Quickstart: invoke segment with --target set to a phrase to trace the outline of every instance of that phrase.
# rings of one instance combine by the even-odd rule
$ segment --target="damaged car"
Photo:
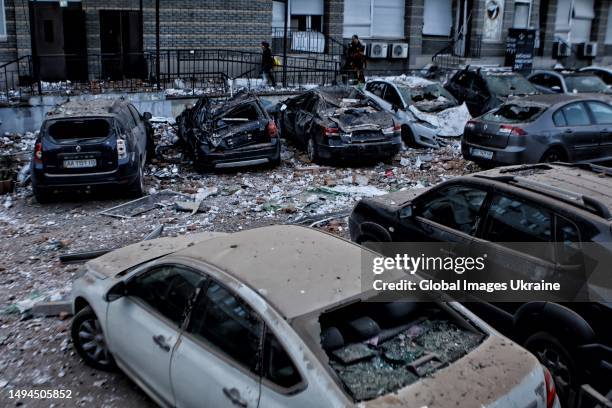
[[[317,88],[285,101],[281,108],[281,132],[285,138],[306,149],[309,158],[313,163],[332,159],[357,161],[370,160],[389,160],[398,153],[401,147],[401,125],[392,115],[384,111],[380,105],[355,88],[338,86],[332,87]]]
[[[138,383],[159,405],[178,407],[316,407],[379,406],[488,407],[514,406],[542,408],[559,407],[549,374],[531,354],[500,335],[458,303],[391,301],[371,302],[378,293],[362,284],[362,262],[372,261],[376,254],[346,240],[312,229],[295,226],[271,226],[227,234],[206,232],[173,238],[161,238],[128,246],[88,262],[73,284],[73,318],[70,332],[77,352],[88,365],[109,371],[117,366]]]
[[[375,79],[367,82],[365,86],[365,93],[376,101],[387,111],[393,113],[402,125],[402,137],[407,146],[417,146],[437,148],[445,144],[445,139],[449,137],[460,137],[467,121],[472,118],[465,104],[459,104],[455,98],[438,83],[420,77],[404,76],[386,79]]]
[[[178,136],[193,155],[194,165],[198,170],[204,171],[260,165],[266,165],[277,166],[280,162],[280,140],[275,121],[270,116],[260,100],[256,95],[246,92],[240,92],[228,100],[214,101],[207,97],[200,98],[194,106],[187,107],[176,119],[178,130]]]
[[[479,116],[497,107],[514,96],[522,96],[540,93],[525,77],[518,73],[503,69],[470,68],[469,66],[464,69],[457,72],[446,82],[445,87],[459,102],[465,102],[469,111],[473,117]]]
[[[97,189],[118,189],[138,197],[144,193],[144,169],[147,158],[152,158],[154,153],[153,130],[148,122],[152,115],[146,111],[142,116],[133,105],[122,98],[113,100],[69,101],[55,107],[48,112],[36,141],[31,164],[31,176],[33,192],[38,202],[47,202],[56,194],[69,191],[89,193]]]
[[[600,77],[593,72],[585,71],[578,72],[574,71],[539,70],[534,72],[527,77],[530,82],[539,90],[543,93],[597,93],[612,94],[612,90],[608,86]]]

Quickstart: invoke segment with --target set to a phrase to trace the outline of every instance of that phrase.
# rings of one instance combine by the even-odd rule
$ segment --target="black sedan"
[[[386,160],[396,155],[401,147],[401,127],[391,114],[386,112],[375,102],[356,89],[348,87],[330,87],[315,89],[293,98],[287,100],[281,108],[281,132],[283,136],[293,141],[299,146],[305,148],[311,161],[316,162],[333,159],[360,160]]]
[[[280,141],[275,121],[270,117],[259,98],[253,94],[243,92],[226,101],[214,102],[206,97],[200,98],[195,105],[184,110],[176,119],[178,127],[178,136],[193,154],[195,167],[199,170],[206,170],[223,169],[266,164],[275,166],[280,163]]]

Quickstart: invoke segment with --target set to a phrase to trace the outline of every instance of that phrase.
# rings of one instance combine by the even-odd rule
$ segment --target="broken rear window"
[[[255,105],[251,103],[239,106],[231,110],[227,113],[223,115],[217,120],[216,125],[217,128],[221,128],[226,126],[230,126],[233,124],[238,124],[245,123],[253,121],[257,121],[260,119],[260,115],[259,111]]]
[[[62,120],[54,121],[48,124],[46,133],[55,140],[60,142],[81,141],[89,141],[105,139],[110,135],[110,123],[105,119],[72,119],[70,120]]]
[[[348,394],[356,401],[370,400],[386,394],[392,393],[411,384],[460,358],[476,347],[484,339],[484,335],[476,330],[465,321],[452,316],[435,303],[397,302],[359,302],[322,314],[319,320],[321,328],[321,345],[329,358],[329,365],[335,372]]]
[[[537,117],[545,111],[545,107],[532,105],[505,104],[498,109],[485,115],[483,119],[489,121],[496,122],[517,123],[534,121]]]

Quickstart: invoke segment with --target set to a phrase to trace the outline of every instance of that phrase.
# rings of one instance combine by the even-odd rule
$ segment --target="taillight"
[[[123,159],[127,157],[127,150],[125,140],[121,139],[117,139],[117,154],[119,159]]]
[[[464,129],[471,130],[475,129],[476,125],[476,122],[471,120],[467,122]]]
[[[544,374],[546,393],[546,408],[552,408],[554,405],[556,397],[556,390],[555,386],[554,381],[550,372],[546,367],[542,366]]]
[[[512,135],[519,136],[523,136],[527,135],[527,133],[524,129],[510,125],[501,125],[499,131],[499,133]]]
[[[42,144],[43,143],[39,142],[35,144],[34,161],[38,164],[42,164],[43,155],[42,148]]]
[[[326,137],[340,136],[339,129],[337,128],[329,128],[325,127],[324,129],[323,127],[323,135]]]
[[[273,119],[272,121],[269,121],[266,127],[266,131],[268,136],[271,138],[273,138],[277,136],[278,132],[276,125]]]

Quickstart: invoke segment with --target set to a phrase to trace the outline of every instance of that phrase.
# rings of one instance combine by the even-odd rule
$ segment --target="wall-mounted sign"
[[[530,72],[533,66],[534,50],[536,35],[536,30],[532,29],[520,29],[510,28],[506,41],[505,66],[511,66],[514,71]]]
[[[483,30],[483,41],[501,41],[502,28],[503,24],[504,6],[504,0],[487,0],[485,4],[485,10]]]

